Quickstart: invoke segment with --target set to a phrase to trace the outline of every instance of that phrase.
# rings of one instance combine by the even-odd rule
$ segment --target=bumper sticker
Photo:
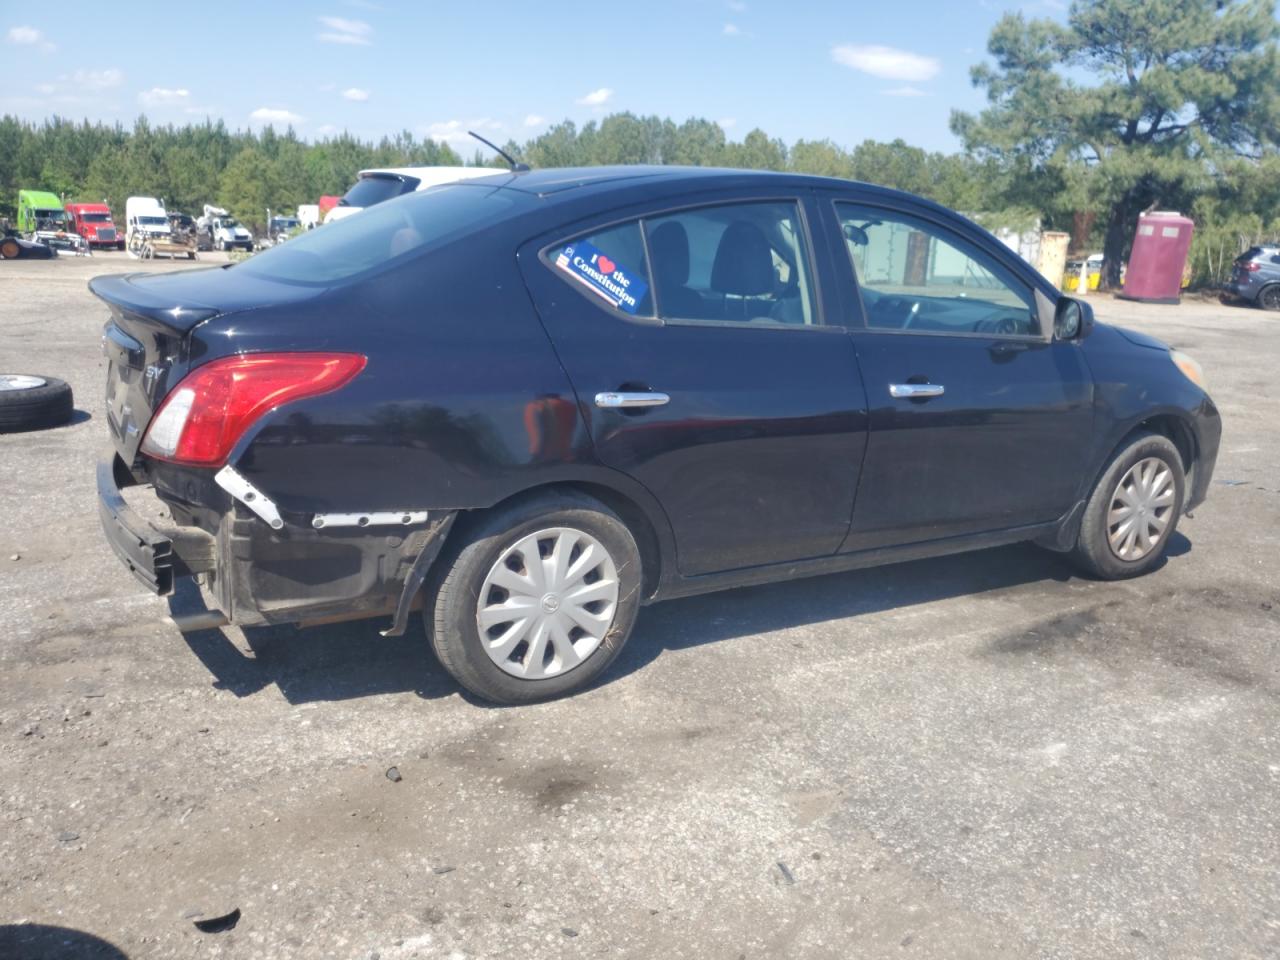
[[[647,283],[589,243],[580,241],[566,246],[556,258],[555,266],[605,299],[613,306],[631,314],[636,312],[647,291]]]

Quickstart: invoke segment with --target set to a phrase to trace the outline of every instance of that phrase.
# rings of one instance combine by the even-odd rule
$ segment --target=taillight
[[[330,392],[347,384],[366,366],[366,357],[357,354],[335,353],[259,353],[222,358],[201,366],[184,378],[165,400],[150,423],[140,449],[152,457],[189,465],[214,467],[223,465],[241,436],[264,414],[286,403]]]
[[[1238,262],[1236,267],[1245,272],[1256,272],[1261,269],[1261,265],[1255,261],[1246,261],[1242,262]]]

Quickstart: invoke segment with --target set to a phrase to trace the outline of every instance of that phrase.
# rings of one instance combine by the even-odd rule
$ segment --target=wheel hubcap
[[[567,528],[552,528],[528,535],[504,551],[491,568],[478,595],[477,624],[484,649],[493,662],[504,671],[521,679],[534,680],[560,675],[580,665],[598,649],[612,625],[618,605],[619,583],[614,561],[601,543],[583,531]]]
[[[1162,459],[1152,457],[1141,460],[1125,473],[1113,494],[1108,516],[1108,539],[1112,552],[1122,561],[1136,561],[1145,558],[1159,545],[1172,518],[1176,489],[1172,470]]]
[[[12,391],[32,389],[43,386],[47,383],[43,378],[26,375],[10,375],[0,374],[0,391]]]

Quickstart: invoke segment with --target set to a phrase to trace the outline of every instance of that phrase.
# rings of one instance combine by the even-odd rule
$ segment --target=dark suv
[[[397,635],[419,604],[438,659],[473,693],[506,703],[553,697],[592,682],[621,649],[641,604],[672,597],[1027,540],[1070,554],[1095,577],[1133,577],[1157,566],[1182,514],[1206,497],[1221,427],[1195,361],[1149,337],[1101,324],[980,227],[933,203],[870,185],[791,175],[671,168],[599,168],[496,175],[392,199],[233,266],[176,273],[95,278],[90,287],[107,305],[107,421],[114,449],[98,468],[100,511],[109,542],[141,581],[167,594],[177,577],[200,573],[210,606],[244,625],[386,616]],[[120,487],[146,484],[174,521],[155,525],[125,503]]]
[[[1231,296],[1270,310],[1280,310],[1280,246],[1253,246],[1234,260],[1231,279],[1225,284],[1226,292]]]

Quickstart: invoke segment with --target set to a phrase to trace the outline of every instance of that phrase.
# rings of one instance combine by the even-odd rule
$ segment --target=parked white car
[[[405,194],[460,180],[497,174],[500,170],[484,167],[431,166],[421,167],[370,169],[359,171],[356,182],[326,216],[324,222],[329,223],[352,215],[365,208]]]

